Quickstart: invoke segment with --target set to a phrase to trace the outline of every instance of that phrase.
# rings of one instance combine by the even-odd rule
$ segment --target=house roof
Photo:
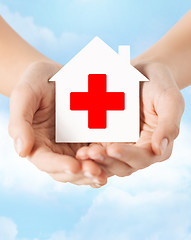
[[[111,63],[111,68],[113,68],[118,65],[118,67],[121,63],[125,68],[128,67],[129,71],[133,72],[133,76],[139,81],[149,81],[148,79],[135,68],[131,65],[130,64],[130,50],[129,46],[119,46],[119,54],[114,51],[114,50],[98,37],[96,37],[91,41],[74,57],[58,72],[48,81],[56,81],[60,79],[62,79],[62,77],[66,72],[71,71],[75,71],[75,67],[76,69],[83,68],[90,68],[90,66],[100,65],[101,69],[105,67],[102,67],[107,65],[107,70],[109,66]],[[125,54],[127,55],[125,59]]]

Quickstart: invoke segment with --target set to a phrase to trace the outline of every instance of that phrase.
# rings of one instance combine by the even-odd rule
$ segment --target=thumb
[[[158,100],[158,102],[154,105],[156,113],[158,116],[158,121],[156,129],[153,134],[152,139],[152,148],[154,153],[158,155],[160,155],[164,154],[169,144],[175,140],[179,133],[180,123],[182,115],[184,111],[184,100],[180,92],[177,88],[173,88],[168,90],[163,93]]]
[[[36,103],[33,90],[28,86],[24,84],[20,84],[22,85],[17,86],[13,92],[12,93],[10,100],[10,111],[9,132],[10,136],[14,139],[15,149],[17,152],[21,157],[25,157],[30,154],[34,144],[34,134],[32,126],[33,117],[36,110],[35,108],[36,104]]]

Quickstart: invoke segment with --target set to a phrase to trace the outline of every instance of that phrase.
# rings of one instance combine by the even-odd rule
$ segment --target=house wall
[[[80,115],[78,111],[72,111],[69,119],[66,115],[70,108],[70,95],[69,97],[70,90],[65,86],[64,81],[57,81],[56,84],[56,142],[65,142],[65,135],[69,140],[71,135],[71,138],[75,139],[76,132],[81,133],[83,141],[81,142],[85,142],[87,137],[93,141],[90,142],[98,142],[102,141],[111,142],[115,142],[116,137],[120,132],[120,142],[136,142],[139,137],[140,116],[139,105],[139,82],[137,81],[131,82],[126,85],[127,90],[125,94],[125,107],[127,111],[124,114],[124,111],[107,111],[107,121],[108,129],[92,129],[91,131],[87,129],[87,133],[81,129],[87,128],[88,124],[88,112],[83,110],[83,116]],[[76,127],[76,121],[81,120],[82,127]],[[111,91],[109,85],[108,87],[108,91]],[[112,127],[112,134],[109,133]],[[69,92],[67,97],[66,92]],[[75,141],[78,142],[78,140]]]

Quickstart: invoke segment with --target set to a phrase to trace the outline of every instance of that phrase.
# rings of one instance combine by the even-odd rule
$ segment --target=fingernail
[[[108,150],[108,154],[109,156],[117,159],[121,159],[122,156],[120,152],[115,150],[115,149],[112,148],[112,145]]]
[[[95,178],[94,180],[93,178],[93,182],[95,183],[96,186],[96,184],[99,185],[101,184],[99,180]]]
[[[100,184],[96,184],[94,185],[99,188],[103,185]]]
[[[15,149],[19,156],[21,155],[23,147],[22,140],[19,138],[17,138],[15,142]]]
[[[161,146],[160,147],[162,156],[165,152],[166,152],[168,144],[168,140],[169,139],[165,138],[161,141]]]
[[[103,161],[104,161],[104,157],[101,155],[100,155],[96,157],[96,160]]]
[[[122,157],[120,153],[116,152],[111,151],[113,152],[109,152],[109,156],[110,156],[117,159],[121,159],[121,157]]]
[[[94,176],[89,172],[84,172],[84,176],[89,178],[93,178]]]
[[[65,170],[64,172],[69,175],[70,175],[74,174],[69,170]]]

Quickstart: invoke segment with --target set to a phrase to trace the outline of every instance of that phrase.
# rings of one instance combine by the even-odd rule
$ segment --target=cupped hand
[[[48,173],[54,179],[61,182],[70,182],[79,185],[90,185],[93,187],[99,187],[107,183],[107,176],[103,169],[99,165],[94,162],[89,160],[83,161],[77,160],[75,157],[77,150],[86,144],[55,144],[55,87],[54,83],[48,81],[62,66],[58,64],[50,62],[37,62],[30,65],[23,75],[21,80],[11,94],[10,103],[10,111],[9,134],[14,140],[16,152],[22,157],[26,157],[38,168],[43,171]]]
[[[108,176],[116,175],[121,177],[130,175],[137,170],[145,168],[152,164],[166,160],[171,156],[174,141],[179,134],[179,130],[181,118],[184,111],[184,100],[169,68],[162,63],[142,62],[132,64],[151,81],[147,82],[141,83],[141,131],[139,140],[135,143],[109,143],[91,144],[89,147],[85,146],[79,149],[77,153],[77,158],[82,160],[91,159],[100,164],[107,172]]]

